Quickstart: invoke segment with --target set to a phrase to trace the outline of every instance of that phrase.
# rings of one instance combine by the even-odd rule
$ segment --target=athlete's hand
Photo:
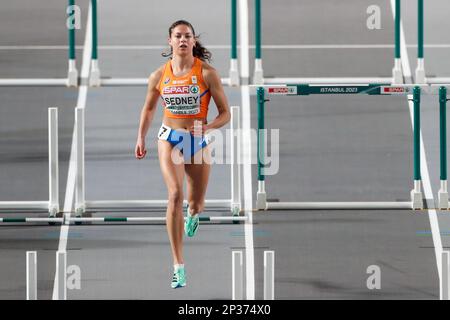
[[[201,123],[199,124],[195,124],[189,128],[190,133],[194,136],[200,136],[204,135],[207,130],[207,126]]]
[[[145,147],[145,141],[142,139],[138,139],[137,144],[136,142],[135,153],[135,157],[138,159],[143,159],[145,156],[147,152],[146,148]]]

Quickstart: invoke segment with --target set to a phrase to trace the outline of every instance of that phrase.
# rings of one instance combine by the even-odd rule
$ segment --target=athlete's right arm
[[[159,68],[159,69],[152,73],[149,78],[148,83],[148,87],[146,96],[144,104],[141,112],[138,133],[137,141],[135,149],[135,155],[137,159],[141,159],[145,157],[147,151],[145,147],[145,138],[152,121],[156,108],[160,94],[158,89],[158,85],[163,72],[163,68]]]

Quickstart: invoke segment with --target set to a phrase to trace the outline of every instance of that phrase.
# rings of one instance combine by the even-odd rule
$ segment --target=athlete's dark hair
[[[193,48],[193,55],[203,61],[211,61],[211,56],[212,56],[211,52],[204,47],[203,46],[200,42],[199,40],[199,36],[195,36],[195,31],[193,27],[188,21],[184,20],[178,20],[171,25],[169,29],[169,37],[171,37],[174,28],[180,25],[186,25],[192,30],[194,38],[195,38],[196,42],[195,46]],[[166,52],[162,53],[163,58],[164,57],[168,57],[172,56],[173,52],[173,50],[171,46],[170,51],[171,52]]]

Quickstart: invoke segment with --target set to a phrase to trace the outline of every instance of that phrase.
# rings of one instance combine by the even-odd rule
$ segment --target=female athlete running
[[[168,190],[168,204],[166,213],[167,229],[172,251],[174,266],[174,272],[171,284],[172,288],[184,287],[186,283],[183,255],[183,220],[185,234],[191,238],[197,233],[199,222],[199,215],[203,210],[210,169],[210,158],[206,133],[211,130],[220,128],[230,121],[230,113],[228,103],[217,71],[205,61],[210,61],[211,53],[201,45],[191,24],[183,19],[170,25],[168,42],[171,49],[169,54],[162,55],[171,57],[167,62],[151,74],[148,81],[148,89],[141,115],[135,153],[137,160],[146,156],[145,137],[153,118],[158,101],[161,97],[164,110],[163,122],[158,135],[158,151],[160,166]],[[218,116],[208,124],[207,119],[208,108],[211,96],[213,98],[218,110]],[[183,183],[185,174],[187,182],[187,199],[188,203],[185,222],[183,212]]]

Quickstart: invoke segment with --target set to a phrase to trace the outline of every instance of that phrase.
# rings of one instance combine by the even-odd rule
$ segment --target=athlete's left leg
[[[198,224],[198,216],[195,215],[203,212],[206,192],[208,184],[211,166],[211,158],[209,149],[207,146],[198,151],[192,159],[192,163],[190,164],[185,163],[185,169],[187,185],[187,198],[189,206],[188,218],[189,218],[193,216],[197,218],[193,221],[191,221],[192,227],[189,224],[188,219],[185,225],[186,235],[191,236],[195,235]]]

